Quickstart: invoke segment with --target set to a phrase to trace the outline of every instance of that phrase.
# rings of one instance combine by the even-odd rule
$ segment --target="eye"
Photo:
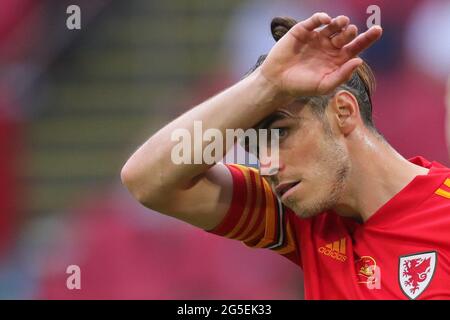
[[[277,135],[279,139],[281,139],[285,138],[288,134],[288,128],[286,127],[275,127],[271,129],[277,130],[276,137]]]
[[[282,138],[286,136],[287,136],[288,132],[288,129],[284,127],[280,128],[276,128],[279,130],[278,134],[280,138]]]

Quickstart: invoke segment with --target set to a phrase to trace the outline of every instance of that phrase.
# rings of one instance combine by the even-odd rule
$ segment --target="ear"
[[[346,136],[350,134],[361,122],[359,110],[359,106],[357,101],[353,94],[346,90],[341,90],[336,93],[331,102],[330,110],[332,118],[340,132]]]

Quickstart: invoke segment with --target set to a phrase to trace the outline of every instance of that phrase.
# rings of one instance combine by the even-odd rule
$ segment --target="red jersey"
[[[416,157],[410,161],[430,169],[428,175],[418,175],[398,193],[380,208],[362,225],[352,219],[339,216],[330,210],[312,218],[302,219],[279,201],[266,180],[261,177],[255,169],[237,165],[227,165],[233,177],[233,196],[230,208],[223,221],[210,232],[230,238],[240,240],[249,247],[270,249],[286,257],[301,267],[304,273],[305,299],[450,299],[450,169],[435,162],[431,163],[420,157]]]

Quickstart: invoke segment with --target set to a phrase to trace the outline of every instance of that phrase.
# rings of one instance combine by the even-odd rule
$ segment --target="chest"
[[[301,241],[301,252],[305,281],[305,293],[307,298],[318,299],[434,299],[450,298],[450,225],[448,231],[441,226],[423,224],[402,229],[394,226],[387,228],[362,228],[350,231],[348,227],[335,221],[334,227],[324,232],[313,226],[307,231],[303,230],[304,237]]]

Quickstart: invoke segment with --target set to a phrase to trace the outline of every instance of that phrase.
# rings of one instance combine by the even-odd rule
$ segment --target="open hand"
[[[269,53],[261,68],[262,75],[282,91],[293,96],[308,96],[326,94],[349,79],[354,71],[363,61],[356,56],[369,47],[381,37],[382,31],[381,27],[375,25],[365,32],[358,35],[357,27],[349,22],[349,18],[345,16],[339,16],[333,19],[325,13],[315,13],[314,15],[292,27],[275,45]],[[326,26],[321,29],[316,29],[323,25]]]

